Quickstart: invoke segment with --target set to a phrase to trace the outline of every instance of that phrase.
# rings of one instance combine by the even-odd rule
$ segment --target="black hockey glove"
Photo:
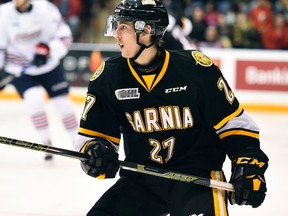
[[[80,151],[87,154],[91,156],[89,160],[81,161],[81,166],[84,172],[89,175],[93,177],[96,177],[101,179],[106,178],[114,178],[116,175],[119,169],[118,154],[115,150],[111,142],[106,139],[102,138],[96,138],[92,140],[87,142],[86,142]]]
[[[6,85],[10,83],[15,77],[15,75],[8,73],[3,70],[0,70],[0,90],[4,89]]]
[[[33,62],[34,65],[38,67],[43,65],[47,63],[47,59],[49,55],[50,50],[47,44],[43,43],[38,43],[40,44],[37,44],[35,48],[35,52]]]
[[[249,152],[240,154],[236,157],[232,159],[232,172],[230,181],[234,186],[236,192],[229,192],[228,197],[229,201],[232,205],[236,203],[236,204],[241,205],[250,205],[254,208],[260,207],[265,198],[267,189],[265,180],[264,173],[268,166],[268,157],[259,149],[253,149],[251,153]]]

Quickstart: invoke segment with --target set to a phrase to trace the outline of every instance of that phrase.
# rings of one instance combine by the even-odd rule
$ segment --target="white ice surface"
[[[0,216],[85,216],[87,212],[94,204],[97,200],[116,180],[99,180],[88,176],[81,169],[78,160],[59,156],[55,156],[55,162],[53,166],[48,166],[43,161],[44,154],[40,152],[6,145],[0,144]],[[229,205],[230,216],[288,216],[288,191],[286,183],[288,160],[288,113],[260,113],[250,112],[250,114],[261,128],[260,137],[262,141],[262,148],[268,155],[270,159],[270,165],[266,174],[266,178],[268,186],[268,191],[266,199],[263,205],[256,209],[246,206],[234,206]],[[0,136],[4,136],[24,140],[31,142],[39,142],[21,101],[0,100]],[[56,146],[61,148],[72,149],[72,145],[60,121],[54,113],[48,102],[48,115],[51,128],[53,143]],[[226,161],[224,169],[228,178],[230,175],[230,163]],[[80,115],[82,108],[82,104],[75,104],[75,112]],[[123,152],[121,149],[120,154],[120,159],[123,159]]]

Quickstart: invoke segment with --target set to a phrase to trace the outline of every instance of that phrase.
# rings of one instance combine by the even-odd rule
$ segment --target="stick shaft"
[[[206,178],[195,176],[165,170],[134,163],[123,161],[119,161],[121,168],[127,170],[160,177],[170,179],[176,180],[184,182],[191,182],[195,184],[206,186],[214,188],[233,192],[234,188],[232,184],[224,182]],[[0,136],[0,143],[19,147],[26,148],[32,150],[45,152],[58,155],[72,158],[80,160],[86,160],[90,158],[88,155],[75,151],[55,147],[26,141],[9,138]]]
[[[120,167],[123,169],[146,174],[160,177],[170,179],[176,180],[184,182],[189,182],[200,185],[214,188],[233,192],[234,191],[234,187],[232,184],[225,182],[215,180],[196,176],[181,173],[169,171],[168,170],[160,169],[139,164],[124,161],[120,161]]]
[[[0,143],[15,146],[25,148],[32,150],[44,152],[58,155],[62,156],[69,157],[81,160],[84,160],[89,159],[89,156],[79,152],[66,149],[59,148],[52,146],[45,145],[31,142],[9,138],[0,136]]]

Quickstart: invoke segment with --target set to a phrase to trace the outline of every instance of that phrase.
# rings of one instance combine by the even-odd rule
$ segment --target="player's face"
[[[27,9],[30,3],[30,0],[13,0],[13,4],[14,3],[16,8],[20,10],[23,10]]]
[[[116,30],[114,34],[114,37],[117,41],[118,46],[120,47],[121,53],[124,58],[130,58],[134,57],[137,53],[139,51],[140,47],[137,43],[136,38],[136,34],[132,22],[117,22],[117,26]]]

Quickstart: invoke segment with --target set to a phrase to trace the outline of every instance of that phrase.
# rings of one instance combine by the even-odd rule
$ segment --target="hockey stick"
[[[120,165],[120,168],[127,170],[160,177],[170,179],[176,180],[184,182],[191,182],[195,184],[233,192],[234,188],[232,184],[225,182],[215,180],[206,178],[179,173],[156,168],[134,163],[123,161],[119,161]],[[77,159],[82,160],[86,160],[90,158],[90,156],[79,152],[46,145],[9,138],[0,136],[0,143],[15,146],[43,152],[50,153],[58,155]]]
[[[4,89],[5,86],[9,84],[17,77],[21,76],[21,74],[25,74],[26,69],[27,69],[33,65],[30,62],[28,65],[23,67],[21,72],[18,74],[11,74],[8,72],[3,71],[5,70],[0,70],[0,74],[1,76],[3,76],[5,75],[5,77],[1,77],[0,82],[0,89]],[[3,73],[2,75],[1,74],[2,73]]]
[[[15,77],[14,75],[7,75],[6,77],[1,80],[0,81],[0,89],[4,88],[7,84],[11,83],[12,81]]]

